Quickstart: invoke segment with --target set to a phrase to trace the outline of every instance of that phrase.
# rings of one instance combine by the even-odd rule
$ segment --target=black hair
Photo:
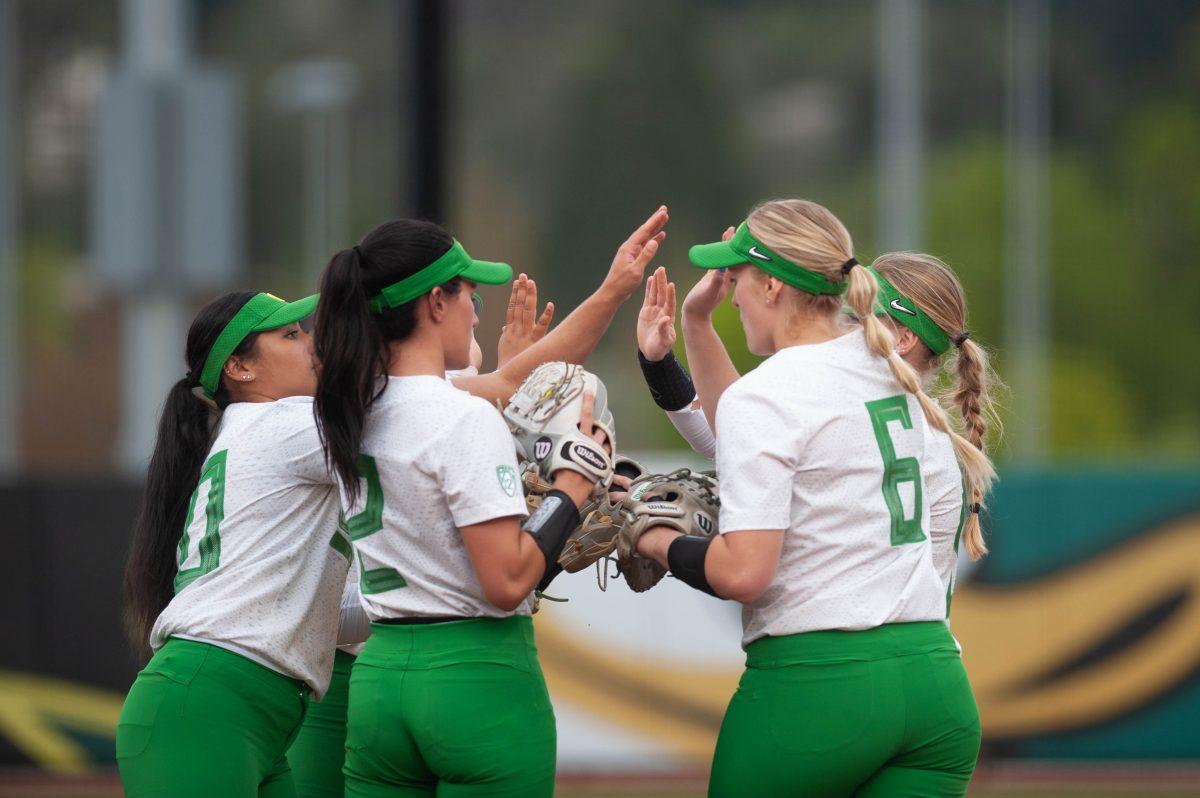
[[[140,653],[145,654],[153,623],[175,594],[173,583],[178,567],[177,546],[183,531],[188,501],[196,485],[211,442],[215,415],[231,401],[227,390],[219,380],[214,400],[200,394],[200,376],[209,352],[224,327],[257,292],[231,292],[209,303],[195,316],[188,331],[185,353],[187,374],[169,389],[161,414],[153,453],[149,465],[124,574],[124,618],[127,635]],[[252,332],[235,348],[233,355],[245,356],[253,352],[258,335]]]
[[[358,245],[336,253],[323,270],[320,282],[320,300],[315,317],[313,340],[314,352],[320,365],[314,407],[327,464],[345,487],[352,502],[357,497],[359,482],[357,463],[362,443],[367,410],[384,390],[390,355],[387,343],[406,340],[416,327],[416,304],[419,298],[393,308],[384,307],[381,313],[373,313],[369,303],[385,287],[412,275],[444,255],[454,243],[449,233],[439,225],[427,221],[400,219],[383,223],[369,232]],[[440,287],[449,294],[457,294],[463,282],[457,277]]]

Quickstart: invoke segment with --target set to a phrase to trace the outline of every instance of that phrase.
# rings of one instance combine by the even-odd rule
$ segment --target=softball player
[[[520,520],[525,514],[511,435],[494,407],[455,388],[485,384],[485,376],[445,382],[444,371],[466,366],[473,316],[469,295],[473,283],[497,284],[511,278],[508,266],[473,260],[442,228],[426,222],[398,221],[377,227],[358,245],[335,256],[322,275],[323,301],[316,320],[315,347],[322,370],[315,404],[327,456],[342,485],[345,523],[359,559],[360,584],[373,632],[352,670],[345,768],[346,795],[551,795],[556,761],[554,720],[533,641],[528,594],[558,571],[551,567],[595,482],[568,471],[555,475],[555,489],[523,530]],[[655,213],[620,249],[601,292],[619,305],[632,293],[663,235],[665,208]],[[512,360],[509,365],[545,355],[544,343],[564,331],[566,323]],[[611,311],[587,332],[599,335],[611,318]],[[592,432],[589,418],[580,420],[581,429]]]
[[[923,385],[930,385],[944,368],[953,372],[952,384],[941,399],[958,410],[968,439],[982,450],[989,418],[995,418],[990,386],[996,379],[985,350],[970,340],[966,325],[966,300],[960,282],[948,266],[933,256],[907,252],[882,255],[869,268],[881,288],[876,315],[888,324],[896,338],[896,352],[917,371]],[[653,397],[695,452],[710,459],[715,458],[715,438],[701,407],[690,375],[674,356],[675,287],[661,266],[648,281],[637,329],[640,364]],[[948,618],[960,544],[967,520],[978,517],[969,513],[960,471],[949,436],[935,431],[933,452],[921,466],[931,513],[930,534],[934,563],[945,587]],[[687,296],[685,310],[697,324],[711,330],[711,314],[727,293],[728,283],[722,271],[709,271]],[[986,553],[977,525],[967,534],[967,551],[973,560]],[[711,376],[725,364],[702,364],[700,370]],[[732,227],[725,232],[725,241],[734,234]]]
[[[267,293],[229,294],[204,307],[190,327],[186,355],[189,373],[172,387],[165,404],[125,578],[129,626],[136,642],[155,652],[130,689],[118,721],[116,752],[126,793],[131,796],[288,796],[294,793],[284,753],[304,717],[310,695],[319,700],[328,686],[350,546],[337,532],[338,492],[324,467],[311,409],[315,380],[309,336],[296,323],[313,312],[316,296],[290,304]]]
[[[876,279],[853,258],[850,236],[834,215],[813,202],[788,200],[765,203],[726,241],[692,248],[691,261],[702,268],[727,270],[750,350],[770,357],[746,376],[698,373],[721,358],[692,356],[693,347],[723,348],[685,326],[685,339],[705,409],[716,408],[717,471],[722,477],[719,537],[703,538],[656,527],[642,535],[636,547],[696,588],[742,602],[747,669],[722,723],[709,791],[713,795],[947,796],[964,795],[980,745],[978,716],[960,656],[945,624],[945,589],[933,563],[929,534],[931,519],[923,468],[935,451],[935,430],[950,436],[972,496],[983,496],[994,474],[984,453],[951,430],[945,412],[922,391],[916,373],[895,351],[890,329],[874,315]],[[847,331],[840,312],[842,294],[863,323]],[[707,378],[716,386],[727,380],[719,406],[704,396]]]
[[[298,798],[339,798],[345,794],[343,772],[350,673],[354,662],[364,645],[360,642],[340,645],[334,655],[332,677],[324,698],[310,707],[303,723],[287,754]],[[523,274],[513,281],[505,323],[497,345],[498,365],[502,366],[545,336],[554,312],[554,304],[549,302],[540,316],[536,315],[537,284]],[[342,599],[344,623],[347,618],[362,624],[361,628],[347,629],[344,636],[363,641],[369,635],[369,625],[361,608],[362,598],[357,560],[353,555]],[[472,334],[468,367],[446,373],[446,379],[478,375],[482,366],[482,348]],[[481,309],[481,301],[477,294],[473,298],[476,317]]]

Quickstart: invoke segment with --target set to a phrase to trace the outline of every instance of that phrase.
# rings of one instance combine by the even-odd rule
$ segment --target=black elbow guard
[[[569,496],[560,490],[550,489],[537,509],[526,521],[522,529],[533,537],[544,557],[546,562],[545,572],[538,585],[538,590],[544,590],[550,582],[562,569],[557,560],[570,534],[579,525],[580,517],[578,509]]]
[[[639,350],[638,360],[653,399],[660,408],[669,411],[678,411],[689,405],[696,397],[696,391],[691,377],[671,351],[661,361],[649,362]]]
[[[691,535],[684,535],[676,538],[668,547],[668,560],[669,568],[673,576],[696,589],[719,598],[705,576],[705,560],[708,549],[714,538]]]

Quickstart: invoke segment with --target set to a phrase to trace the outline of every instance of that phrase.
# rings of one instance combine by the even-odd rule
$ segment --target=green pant
[[[747,667],[725,715],[717,743],[709,791],[713,798],[752,795],[761,798],[773,796],[861,796],[865,798],[938,798],[965,795],[980,747],[980,722],[975,702],[960,656],[944,623],[931,622],[887,625],[861,632],[825,631],[761,639],[747,647]]]
[[[356,657],[339,650],[335,655],[332,677],[328,690],[320,702],[311,703],[303,724],[287,755],[294,779],[297,798],[341,798],[344,794],[343,770],[346,734],[346,723],[350,674]]]
[[[117,722],[116,753],[122,781],[128,798],[213,798],[286,798],[295,794],[285,754],[304,717],[308,700],[307,686],[217,646],[172,638],[156,653],[131,686]]]
[[[501,619],[478,619],[422,625],[372,625],[372,633],[354,667],[350,682],[345,772],[347,798],[374,798],[402,796],[496,796],[534,798],[553,795],[556,759],[555,720],[534,643],[532,620],[525,615]]]

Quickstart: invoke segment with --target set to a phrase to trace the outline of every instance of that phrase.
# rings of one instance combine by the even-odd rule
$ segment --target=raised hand
[[[641,283],[643,278],[645,269],[658,251],[660,245],[666,234],[662,231],[669,218],[667,207],[664,205],[654,212],[619,248],[606,275],[602,288],[610,292],[617,301],[622,302],[629,298]]]
[[[722,270],[708,270],[702,278],[686,295],[682,307],[683,312],[686,317],[694,319],[709,319],[716,308],[729,292],[730,281],[726,272]],[[735,229],[729,226],[722,236],[722,241],[727,241],[733,236]]]
[[[676,341],[675,321],[676,303],[676,291],[674,283],[667,281],[665,267],[660,267],[647,279],[644,301],[637,320],[637,338],[639,350],[646,359],[653,362],[660,361],[670,352]]]
[[[536,316],[538,299],[536,283],[523,273],[513,282],[504,325],[497,346],[498,368],[539,340],[546,334],[554,314],[554,302],[548,302],[540,316]]]

